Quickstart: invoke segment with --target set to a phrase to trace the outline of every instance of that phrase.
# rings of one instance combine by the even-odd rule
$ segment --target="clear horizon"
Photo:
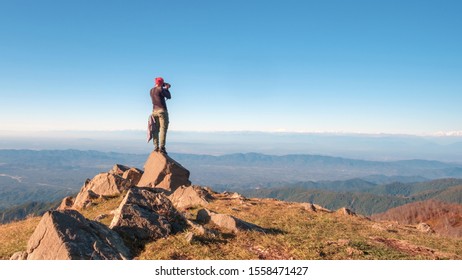
[[[416,134],[408,133],[397,133],[375,132],[342,131],[292,131],[276,130],[272,131],[256,130],[181,130],[169,129],[170,132],[181,133],[258,133],[281,134],[304,134],[323,135],[321,134],[330,135],[352,135],[375,136],[386,135],[395,136],[404,136],[427,137],[437,137],[460,138],[462,139],[462,131],[438,131],[427,133]],[[32,129],[28,130],[10,129],[12,130],[0,130],[0,136],[23,136],[31,134],[46,136],[55,133],[78,133],[116,133],[145,132],[147,129],[110,129],[104,130],[100,129],[88,130],[68,130],[62,129],[36,130]]]
[[[47,0],[24,3],[10,1],[3,3],[0,12],[1,58],[0,75],[0,131],[80,131],[144,130],[152,107],[148,93],[156,76],[162,76],[172,84],[172,98],[168,103],[171,131],[251,131],[297,133],[345,133],[435,136],[462,136],[462,84],[459,79],[462,75],[462,5],[461,1],[387,1],[382,3],[370,1],[287,1],[283,3],[272,1],[173,1],[137,1],[133,3],[114,1],[85,1],[74,2]]]
[[[420,159],[450,162],[461,162],[462,156],[462,136],[430,135],[423,136],[409,135],[375,134],[325,133],[253,132],[249,131],[241,132],[216,132],[189,132],[172,130],[168,133],[167,148],[168,152],[177,153],[219,155],[238,153],[258,153],[275,155],[298,154],[311,154],[380,161]],[[125,131],[66,131],[44,132],[22,132],[8,135],[0,133],[0,149],[64,150],[70,149],[142,154],[151,152],[153,148],[152,142],[146,143],[146,130],[127,130]]]

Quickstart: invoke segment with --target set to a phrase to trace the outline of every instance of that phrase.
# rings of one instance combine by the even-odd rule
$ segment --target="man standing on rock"
[[[169,118],[165,99],[170,99],[171,95],[169,89],[171,85],[167,83],[165,83],[163,78],[157,77],[155,80],[155,87],[150,90],[150,94],[153,106],[153,110],[152,114],[155,120],[155,126],[153,140],[154,146],[156,152],[161,152],[165,154],[167,153],[165,148],[166,136],[169,123]]]

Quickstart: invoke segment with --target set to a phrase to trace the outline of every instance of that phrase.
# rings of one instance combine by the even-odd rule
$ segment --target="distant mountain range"
[[[179,131],[171,130],[168,137],[168,151],[186,154],[197,154],[220,155],[255,152],[263,154],[279,155],[296,154],[316,154],[352,158],[383,161],[413,159],[437,160],[447,162],[452,161],[462,163],[462,138],[459,133],[428,135],[424,136],[410,135],[386,134],[336,133],[311,133],[277,132],[240,131],[228,132],[205,132]],[[57,149],[94,150],[107,152],[132,153],[147,154],[152,148],[152,143],[146,143],[146,130],[127,130],[125,131],[58,131],[17,133],[0,131],[0,149],[25,149],[44,150]]]
[[[225,188],[244,186],[249,187],[270,184],[276,182],[286,182],[332,180],[347,180],[355,178],[362,178],[374,183],[387,183],[397,181],[411,182],[431,180],[441,178],[462,178],[462,164],[448,163],[437,161],[415,160],[389,161],[369,161],[317,155],[286,155],[282,156],[249,153],[245,154],[234,154],[219,156],[183,154],[173,154],[172,156],[192,171],[192,181],[205,185],[218,186]]]
[[[438,180],[444,178],[462,178],[462,164],[426,160],[370,161],[318,155],[286,155],[280,156],[255,153],[241,153],[218,156],[170,153],[170,156],[179,162],[191,172],[190,178],[193,184],[209,186],[218,191],[231,190],[238,190],[246,195],[272,197],[288,200],[313,202],[334,209],[346,206],[362,214],[378,213],[403,204],[432,198],[450,202],[461,203],[458,185],[462,185],[456,179]],[[129,154],[108,152],[69,150],[0,150],[0,216],[13,207],[21,209],[37,209],[36,202],[45,205],[77,192],[87,178],[91,178],[97,173],[107,171],[116,163],[143,168],[147,154]]]
[[[137,155],[128,155],[113,153],[105,153],[94,151],[62,150],[46,150],[42,151],[26,150],[0,150],[0,210],[9,207],[15,206],[29,202],[49,202],[67,195],[77,192],[84,182],[86,178],[91,177],[100,172],[106,171],[111,168],[114,163],[120,162],[135,163],[141,165],[144,158]]]
[[[382,185],[378,185],[359,179],[343,181],[305,182],[292,184],[271,188],[250,189],[246,188],[236,190],[243,194],[252,197],[266,197],[289,201],[300,202],[307,202],[319,204],[330,209],[337,209],[343,207],[347,207],[358,213],[365,215],[370,215],[387,211],[389,209],[410,203],[432,199],[449,203],[453,203],[462,204],[462,179],[441,179],[423,182],[411,183],[402,183],[398,182]]]
[[[255,152],[263,154],[281,155],[294,154],[317,154],[369,160],[391,160],[418,159],[462,162],[462,138],[460,133],[443,134],[422,136],[410,135],[383,134],[339,133],[310,133],[276,132],[239,131],[231,132],[203,132],[179,131],[171,130],[169,134],[168,147],[169,151],[186,154],[201,154],[220,155]],[[29,131],[22,133],[5,132],[0,131],[0,149],[31,149],[42,150],[59,149],[94,150],[107,152],[134,153],[146,154],[148,150],[152,148],[152,143],[147,144],[144,140],[147,133],[143,130],[128,130],[124,131],[61,131],[37,132]]]

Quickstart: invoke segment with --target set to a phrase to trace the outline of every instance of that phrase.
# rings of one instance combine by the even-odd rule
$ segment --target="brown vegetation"
[[[146,244],[135,259],[274,259],[366,259],[462,259],[462,239],[449,238],[421,233],[416,229],[389,222],[373,222],[362,217],[338,215],[334,213],[307,210],[304,204],[284,202],[272,199],[241,199],[222,194],[214,194],[213,199],[207,208],[213,211],[230,215],[265,228],[269,232],[249,231],[229,232],[218,229],[211,225],[206,225],[207,230],[203,234],[196,232],[193,228]],[[33,218],[27,220],[0,226],[0,259],[9,259],[14,252],[24,250],[28,239],[40,218]],[[95,200],[93,205],[81,213],[91,220],[103,214],[108,216],[100,221],[109,225],[114,209],[118,208],[121,198]],[[189,208],[182,213],[193,220],[201,208]],[[193,231],[193,237],[188,240],[186,236]]]
[[[371,219],[380,220],[396,221],[401,224],[415,225],[421,223],[426,223],[437,233],[441,235],[456,237],[462,237],[462,205],[458,204],[451,204],[433,200],[428,200],[426,201],[416,202],[397,207],[380,214],[373,215]]]
[[[147,259],[190,259],[194,260],[213,259],[219,260],[246,259],[322,259],[326,260],[335,259],[462,259],[462,239],[442,237],[438,235],[425,233],[414,227],[403,226],[395,222],[373,222],[368,218],[355,214],[346,207],[334,212],[316,205],[307,203],[285,202],[274,199],[247,198],[237,193],[217,193],[207,188],[192,186],[187,189],[180,187],[178,181],[189,183],[189,174],[176,163],[165,156],[154,155],[150,159],[158,162],[147,174],[146,186],[135,186],[133,181],[126,182],[112,173],[106,173],[117,179],[108,184],[106,180],[89,180],[82,189],[88,194],[82,198],[82,207],[76,207],[81,211],[69,210],[54,211],[55,216],[45,215],[43,219],[35,218],[0,226],[0,259],[8,259],[14,254],[19,259],[24,259],[41,245],[46,253],[41,259],[65,259],[55,254],[57,244],[64,244],[72,259],[92,259],[94,252],[100,252],[98,237],[114,235],[109,244],[119,244],[122,249],[127,246],[131,254],[124,254],[122,258]],[[461,214],[453,210],[429,204],[420,211],[403,211],[406,223],[417,221],[420,215],[429,221],[444,214]],[[81,228],[98,229],[96,234],[78,233]],[[452,226],[460,225],[460,219],[447,218]],[[46,227],[36,226],[48,217],[52,218]],[[49,232],[49,229],[55,229],[56,234],[50,238],[41,232]],[[81,250],[71,254],[75,248],[86,248],[84,255],[80,254]],[[38,234],[40,242],[34,242],[34,228]],[[67,222],[69,217],[73,217],[82,223]],[[162,181],[162,188],[150,189]],[[112,171],[118,173],[121,166],[117,165]],[[120,189],[116,181],[125,182]],[[114,259],[102,253],[101,258]],[[174,192],[169,198],[164,194]],[[172,168],[171,164],[177,164],[177,168]],[[63,236],[71,237],[64,241]]]

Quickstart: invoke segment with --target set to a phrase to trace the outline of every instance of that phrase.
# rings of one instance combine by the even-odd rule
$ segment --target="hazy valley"
[[[377,161],[360,160],[316,155],[285,155],[281,156],[253,153],[216,156],[172,153],[169,155],[191,171],[191,181],[195,184],[209,186],[218,191],[237,191],[249,197],[268,197],[291,201],[315,203],[331,209],[347,207],[363,215],[370,215],[409,203],[431,199],[454,203],[462,203],[462,179],[462,164],[423,160]],[[107,152],[70,150],[0,150],[0,217],[2,222],[23,218],[32,213],[41,213],[58,203],[62,197],[76,193],[87,179],[100,172],[108,170],[116,163],[122,163],[142,169],[147,154],[128,154]]]
[[[117,164],[85,181],[78,193],[63,199],[60,205],[42,204],[43,208],[54,209],[41,215],[11,222],[0,226],[0,259],[23,260],[122,259],[163,259],[167,260],[236,259],[324,259],[392,260],[399,259],[462,259],[461,242],[462,229],[460,204],[451,204],[426,198],[443,198],[447,192],[453,199],[460,195],[462,179],[442,179],[413,183],[378,184],[359,179],[332,181],[309,181],[278,187],[276,183],[263,188],[241,188],[242,192],[221,191],[191,183],[189,171],[177,161],[160,153],[153,152],[149,156],[144,169]],[[326,207],[322,197],[332,193],[332,201],[345,205],[369,205],[367,199],[357,202],[363,195],[379,206],[386,198],[405,199],[427,199],[416,203],[408,203],[398,208],[393,208],[382,214],[373,216],[374,220],[354,211],[349,207]],[[96,155],[92,152],[64,151],[40,151],[46,155],[37,162],[42,164],[50,157],[57,159],[68,153],[88,164],[87,158]],[[245,154],[219,158],[229,163],[230,159],[253,159],[255,167],[267,155]],[[419,161],[419,166],[427,168],[441,165],[434,162],[430,164]],[[8,175],[12,180],[26,178],[18,175]],[[311,192],[320,193],[319,197],[305,197]],[[38,210],[38,204],[29,203],[31,209]],[[251,197],[263,194],[271,198]],[[374,178],[384,181],[385,175]],[[346,194],[355,194],[353,201]],[[246,190],[251,196],[242,196]],[[276,157],[283,161],[292,160]],[[299,202],[281,201],[285,199]],[[14,151],[28,153],[31,151]]]

